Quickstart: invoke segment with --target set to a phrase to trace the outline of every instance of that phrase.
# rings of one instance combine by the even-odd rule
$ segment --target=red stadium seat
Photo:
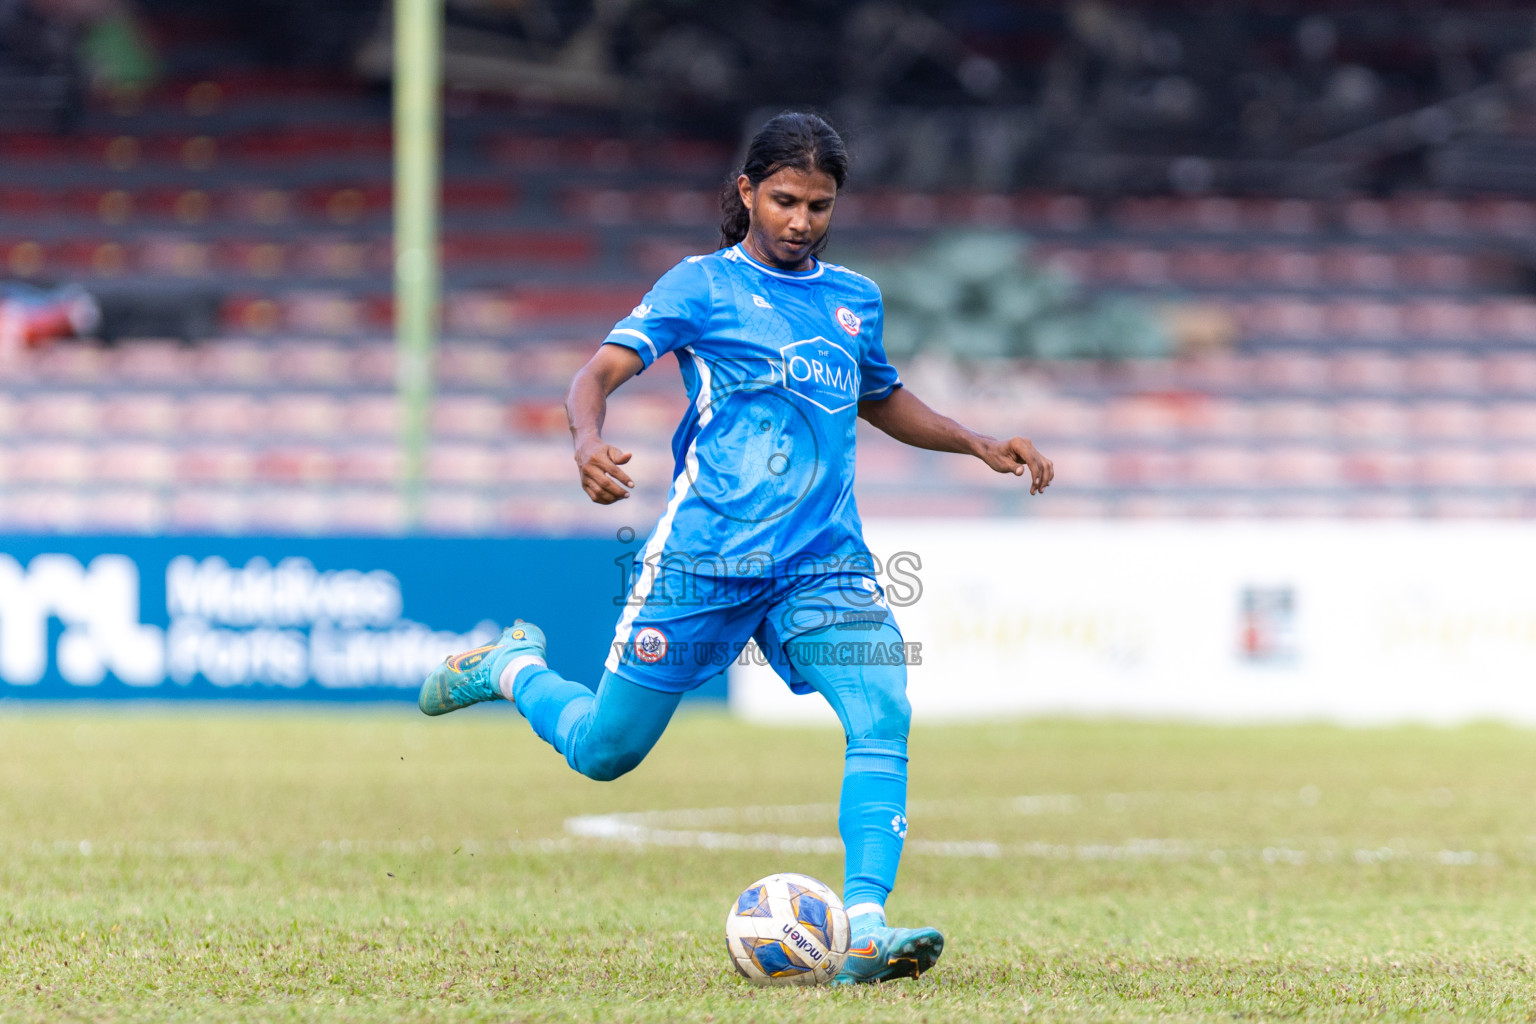
[[[280,341],[271,348],[270,373],[273,380],[295,385],[344,386],[352,383],[353,351],[345,346],[324,340]]]
[[[1353,352],[1343,352],[1333,357],[1330,375],[1334,387],[1345,393],[1394,394],[1404,391],[1408,386],[1406,361],[1401,357],[1385,351],[1364,350]]]
[[[512,382],[528,373],[517,353],[499,345],[458,342],[441,345],[437,353],[436,373],[443,386],[469,389],[500,388],[504,382]]]
[[[265,418],[263,404],[252,395],[245,393],[202,393],[189,394],[183,401],[181,429],[187,437],[198,440],[209,437],[235,437],[248,438],[265,427]]]
[[[353,394],[344,398],[343,431],[348,438],[393,440],[399,437],[402,424],[399,400],[392,394]]]
[[[1483,359],[1481,380],[1483,388],[1495,395],[1510,395],[1525,396],[1536,395],[1536,354],[1516,353],[1493,353]]]
[[[169,511],[166,499],[159,491],[145,488],[116,488],[94,494],[85,506],[82,525],[89,529],[106,533],[162,533],[168,520]]]
[[[259,480],[271,483],[295,483],[318,484],[329,483],[336,479],[338,461],[334,451],[317,445],[300,445],[296,444],[266,448],[255,455],[254,466],[256,475]]]

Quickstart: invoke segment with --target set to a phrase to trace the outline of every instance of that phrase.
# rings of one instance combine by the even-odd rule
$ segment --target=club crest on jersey
[[[643,662],[653,664],[665,657],[668,647],[668,641],[664,634],[657,628],[648,626],[640,630],[634,638],[633,645],[636,656]]]
[[[859,374],[857,360],[840,345],[818,336],[814,338],[798,341],[781,348],[782,363],[777,369],[783,385],[789,390],[829,413],[839,412],[856,404],[859,392]]]
[[[835,311],[835,318],[840,327],[848,334],[853,337],[857,337],[861,327],[862,319],[845,306],[840,306]]]

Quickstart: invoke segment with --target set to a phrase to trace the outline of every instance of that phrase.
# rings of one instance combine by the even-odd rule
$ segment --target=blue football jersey
[[[796,273],[756,262],[738,245],[711,254],[689,257],[666,273],[604,341],[634,349],[647,367],[668,351],[676,355],[691,404],[673,438],[674,476],[667,506],[639,557],[652,565],[677,565],[703,575],[757,576],[857,570],[868,556],[853,493],[858,402],[886,397],[901,383],[882,348],[883,310],[878,286],[859,274],[826,262]]]

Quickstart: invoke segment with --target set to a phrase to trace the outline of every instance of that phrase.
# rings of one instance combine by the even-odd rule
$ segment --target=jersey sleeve
[[[710,279],[696,257],[679,263],[660,278],[628,316],[619,321],[604,340],[604,344],[617,344],[637,351],[647,368],[664,353],[681,348],[697,340],[704,332],[711,311]]]
[[[888,360],[883,345],[883,323],[884,319],[883,302],[877,297],[875,301],[872,322],[869,326],[869,338],[861,353],[860,360],[860,401],[880,400],[887,397],[902,384],[898,373]]]

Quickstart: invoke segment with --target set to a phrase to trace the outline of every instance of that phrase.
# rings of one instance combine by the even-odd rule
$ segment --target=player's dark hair
[[[767,121],[752,139],[742,166],[729,177],[721,194],[722,219],[720,248],[725,248],[744,240],[750,228],[750,214],[741,199],[737,185],[738,176],[745,174],[754,187],[786,166],[805,172],[819,171],[831,176],[840,191],[845,183],[849,162],[845,144],[835,129],[822,118],[812,113],[785,112]],[[824,235],[812,248],[812,255],[818,254],[826,245],[828,237]]]

